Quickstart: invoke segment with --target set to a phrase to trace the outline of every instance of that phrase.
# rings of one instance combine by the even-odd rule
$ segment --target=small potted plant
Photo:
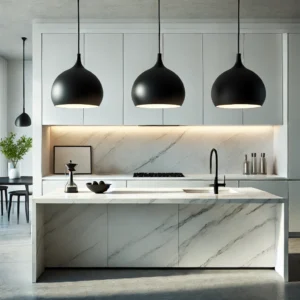
[[[0,150],[3,154],[13,166],[14,167],[9,170],[9,178],[12,179],[20,178],[20,173],[17,167],[19,161],[22,160],[25,155],[30,149],[32,146],[32,138],[26,137],[27,136],[22,136],[17,140],[15,140],[16,136],[16,134],[11,132],[7,138],[1,139],[0,144]]]

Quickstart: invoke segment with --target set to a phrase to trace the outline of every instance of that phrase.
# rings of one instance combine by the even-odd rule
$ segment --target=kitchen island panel
[[[178,267],[178,205],[124,205],[112,205],[108,206],[108,267]]]
[[[45,213],[44,239],[45,259],[45,267],[107,267],[107,205],[75,205],[53,204],[46,206]]]
[[[267,203],[263,204],[225,204],[223,205],[215,203],[207,205],[179,205],[179,267],[228,268],[258,267],[262,268],[267,267],[274,268],[276,263],[276,244],[275,237],[276,205]]]
[[[33,205],[32,208],[32,278],[34,283],[45,270],[45,262],[44,239],[44,235],[45,237],[44,230],[45,226],[44,221],[44,211],[45,205]]]
[[[67,194],[57,191],[47,195],[33,198],[32,231],[32,253],[33,281],[35,283],[46,267],[113,267],[162,268],[166,267],[219,268],[235,267],[239,268],[268,267],[274,268],[286,281],[288,277],[287,252],[288,220],[288,204],[285,198],[279,197],[263,191],[251,188],[219,188],[220,195],[214,195],[208,188],[185,191],[179,188],[143,189],[126,189],[114,189],[104,194],[94,194],[85,190],[75,194]]]

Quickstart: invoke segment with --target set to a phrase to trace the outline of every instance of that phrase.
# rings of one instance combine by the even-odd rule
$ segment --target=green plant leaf
[[[0,150],[7,159],[12,162],[12,163],[15,169],[19,160],[20,161],[25,155],[32,147],[32,138],[24,136],[22,136],[16,141],[15,142],[16,134],[12,132],[10,132],[9,136],[3,139],[1,139],[0,144]]]

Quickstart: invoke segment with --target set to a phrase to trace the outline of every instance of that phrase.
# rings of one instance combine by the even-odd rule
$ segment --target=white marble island
[[[33,281],[34,283],[47,267],[96,267],[107,268],[111,267],[170,268],[273,268],[287,280],[287,239],[288,235],[287,220],[287,207],[285,199],[253,188],[231,188],[220,189],[220,195],[215,195],[205,188],[194,191],[186,191],[179,189],[115,189],[103,194],[94,194],[88,191],[81,191],[77,194],[67,194],[59,191],[33,199],[32,229]]]

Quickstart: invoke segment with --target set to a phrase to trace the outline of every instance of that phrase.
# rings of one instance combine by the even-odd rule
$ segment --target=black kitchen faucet
[[[224,183],[219,184],[218,181],[218,154],[216,149],[214,148],[213,148],[210,153],[210,174],[212,174],[212,159],[213,153],[215,153],[216,167],[214,183],[212,186],[214,187],[214,194],[218,194],[219,192],[219,186],[225,187],[226,186],[225,177],[224,175]]]

